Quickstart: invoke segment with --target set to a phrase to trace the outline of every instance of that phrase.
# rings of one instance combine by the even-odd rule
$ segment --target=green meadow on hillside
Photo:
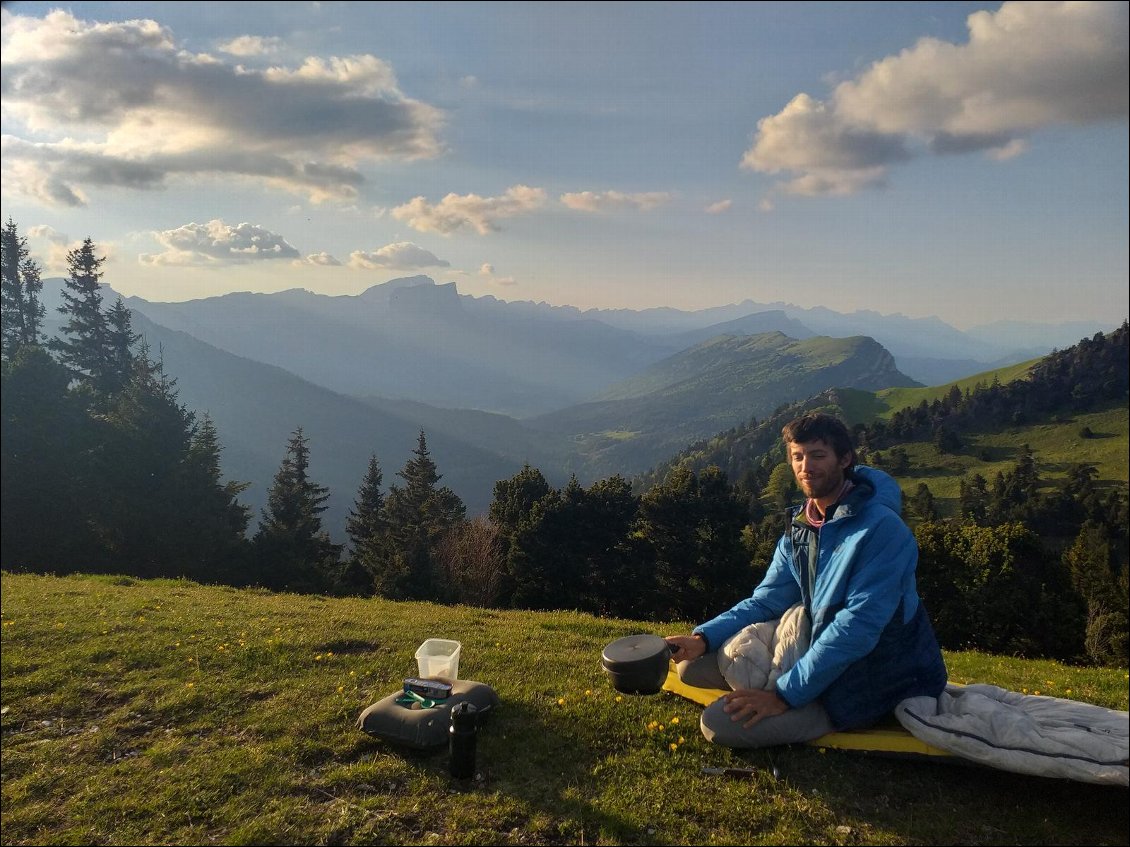
[[[1033,366],[1041,362],[1040,358],[983,372],[938,386],[911,388],[904,387],[885,389],[875,393],[875,397],[879,405],[875,416],[886,419],[900,409],[917,406],[924,400],[928,403],[942,399],[955,386],[963,392],[975,390],[978,386],[987,387],[996,382],[1003,385],[1026,377]]]
[[[1035,456],[1040,477],[1051,483],[1064,479],[1071,464],[1092,463],[1096,469],[1095,485],[1104,489],[1116,484],[1125,485],[1130,474],[1127,451],[1130,440],[1130,416],[1124,403],[1099,411],[1076,415],[1068,419],[1047,420],[1024,426],[963,436],[963,446],[955,453],[940,453],[931,442],[909,442],[903,445],[909,459],[910,473],[896,476],[905,493],[913,494],[921,482],[927,484],[946,514],[956,509],[961,480],[978,473],[991,484],[997,473],[1013,469],[1021,450],[1027,444]],[[1090,438],[1081,435],[1086,430],[1091,432]]]
[[[686,632],[687,623],[649,624],[564,612],[543,613],[283,594],[116,576],[2,575],[3,842],[7,844],[1003,844],[1126,844],[1126,790],[951,764],[878,758],[805,747],[739,753],[707,744],[697,729],[698,706],[667,694],[645,697],[619,696],[602,676],[599,653],[611,639],[638,632]],[[449,780],[446,752],[409,753],[363,734],[353,724],[364,707],[398,688],[416,669],[413,652],[428,637],[454,638],[464,645],[459,677],[487,682],[498,692],[502,704],[479,734],[478,779],[466,786]],[[947,653],[951,677],[1127,709],[1127,670],[1077,667],[974,653]],[[704,775],[703,766],[753,767],[750,780]]]

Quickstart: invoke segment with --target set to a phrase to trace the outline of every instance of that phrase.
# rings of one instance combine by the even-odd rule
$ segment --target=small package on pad
[[[402,689],[407,693],[413,693],[427,699],[438,701],[447,699],[452,693],[452,684],[438,680],[415,678],[405,678]]]

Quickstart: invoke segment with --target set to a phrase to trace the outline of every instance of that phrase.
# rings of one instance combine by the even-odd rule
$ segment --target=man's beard
[[[843,485],[845,475],[841,474],[836,477],[830,476],[808,482],[806,488],[806,483],[798,481],[802,491],[805,495],[811,499],[817,500],[829,497],[839,492]]]

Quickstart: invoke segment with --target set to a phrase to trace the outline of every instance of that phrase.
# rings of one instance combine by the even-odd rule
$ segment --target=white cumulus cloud
[[[431,204],[422,196],[415,197],[407,203],[392,209],[392,215],[417,230],[423,232],[433,232],[447,235],[462,229],[471,229],[482,236],[498,230],[497,220],[533,212],[544,205],[546,194],[544,189],[522,185],[514,185],[501,196],[483,197],[475,194],[459,195],[450,193],[437,203]]]
[[[154,237],[166,250],[157,254],[143,254],[138,258],[143,264],[164,265],[193,265],[216,266],[248,263],[269,260],[298,258],[300,253],[281,236],[255,224],[243,223],[232,226],[217,218],[204,224],[190,223],[175,229],[152,233]]]
[[[652,192],[628,194],[613,190],[599,192],[587,191],[561,194],[560,202],[567,207],[576,211],[595,212],[605,212],[628,208],[644,211],[650,211],[670,201],[672,196],[666,192]]]
[[[57,9],[40,18],[4,12],[0,86],[6,120],[16,129],[3,139],[4,186],[49,204],[84,205],[91,185],[156,190],[173,178],[235,177],[305,195],[315,201],[355,198],[363,178],[358,166],[370,160],[428,158],[443,152],[437,134],[442,122],[442,112],[401,92],[391,66],[375,56],[310,57],[297,68],[273,67],[257,71],[182,49],[170,30],[149,19],[98,24]],[[250,50],[252,42],[237,41],[236,49]]]
[[[1005,2],[996,12],[978,11],[967,18],[969,40],[961,45],[927,37],[896,55],[879,60],[855,78],[838,84],[826,102],[798,93],[782,111],[759,121],[752,145],[742,157],[741,167],[761,172],[788,175],[780,188],[798,194],[847,194],[884,183],[889,166],[925,153],[954,154],[981,151],[1001,160],[1023,153],[1029,135],[1046,127],[1126,120],[1128,109],[1128,5],[1124,3],[1084,2]]]
[[[723,199],[705,207],[704,211],[708,214],[714,215],[723,213],[729,210],[732,206],[732,199]]]
[[[373,252],[355,251],[350,255],[349,265],[355,268],[368,269],[385,268],[406,270],[433,267],[450,267],[450,263],[437,257],[433,253],[410,242],[396,242],[384,246]]]
[[[65,244],[70,243],[69,237],[55,229],[49,225],[35,225],[28,228],[27,233],[28,237],[33,238],[41,238],[53,244]]]
[[[263,55],[277,51],[281,45],[281,39],[274,37],[267,37],[251,35],[243,35],[217,44],[217,49],[227,54],[243,57],[247,57]]]

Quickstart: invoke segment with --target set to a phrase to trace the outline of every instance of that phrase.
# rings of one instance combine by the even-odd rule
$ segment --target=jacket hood
[[[883,471],[863,465],[856,465],[852,471],[853,479],[857,485],[869,486],[871,490],[871,496],[879,503],[891,509],[897,514],[901,513],[902,501],[902,491],[895,479]],[[848,500],[852,499],[849,493]]]

